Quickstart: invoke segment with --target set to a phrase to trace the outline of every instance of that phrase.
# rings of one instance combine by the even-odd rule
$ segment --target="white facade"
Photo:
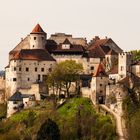
[[[31,33],[29,38],[30,40],[30,49],[45,49],[46,41],[46,34],[35,34]]]
[[[23,104],[23,101],[8,101],[7,108],[7,117],[9,117],[13,114],[17,112],[20,105]]]
[[[119,53],[119,57],[118,60],[119,58],[118,63],[118,69],[119,79],[122,79],[126,77],[127,75],[131,70],[132,56],[132,54],[130,53],[125,52],[120,54]]]
[[[105,100],[106,92],[106,87],[108,84],[108,77],[92,77],[91,84],[91,98],[92,100],[95,104],[100,102],[97,101],[99,101],[99,97],[102,97],[103,100]]]
[[[43,81],[43,76],[47,75],[52,68],[53,70],[54,64],[55,66],[55,61],[45,61],[27,60],[11,60],[10,63],[9,68],[6,68],[6,86],[9,91],[9,86],[10,88],[10,96],[18,89],[30,89],[32,85],[32,84]]]

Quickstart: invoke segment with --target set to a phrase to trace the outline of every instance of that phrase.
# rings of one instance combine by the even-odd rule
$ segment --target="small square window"
[[[29,69],[30,68],[26,67],[26,71],[29,71]]]
[[[30,81],[30,78],[26,79],[29,81]]]
[[[34,37],[34,40],[36,40],[36,37]]]
[[[41,68],[41,71],[44,72],[44,68]]]
[[[16,67],[14,67],[14,71],[16,71]]]
[[[89,69],[94,70],[94,66],[90,66],[92,67]]]
[[[47,69],[50,71],[48,72],[52,72],[52,68]]]
[[[35,72],[37,72],[37,66],[35,69]]]
[[[21,71],[21,67],[20,66],[19,71]]]
[[[44,40],[44,37],[42,37],[42,40]]]
[[[17,104],[17,101],[14,101],[13,104]]]
[[[99,85],[102,86],[102,84]]]
[[[17,79],[15,78],[13,78],[13,81],[17,81]]]
[[[122,67],[121,65],[121,71],[125,70],[124,69],[123,65]]]

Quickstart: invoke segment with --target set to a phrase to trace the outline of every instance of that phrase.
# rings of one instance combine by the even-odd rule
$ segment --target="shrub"
[[[60,134],[59,129],[56,123],[50,119],[47,119],[42,125],[39,131],[38,132],[37,136],[37,140],[60,140]]]

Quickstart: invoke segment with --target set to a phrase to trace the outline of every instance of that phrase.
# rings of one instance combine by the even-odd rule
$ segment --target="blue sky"
[[[71,34],[76,37],[85,37],[89,40],[93,38],[93,37],[97,35],[103,37],[107,36],[112,38],[122,49],[126,51],[136,49],[140,49],[139,43],[140,35],[140,0],[0,0],[0,69],[4,69],[4,68],[8,63],[8,52],[17,45],[20,41],[20,39],[30,33],[34,26],[38,23],[40,23],[44,30],[48,33],[48,38],[52,34],[56,32],[63,32]]]

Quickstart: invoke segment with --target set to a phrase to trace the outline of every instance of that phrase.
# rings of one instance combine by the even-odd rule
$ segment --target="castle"
[[[30,34],[25,37],[14,49],[9,52],[9,64],[5,69],[6,77],[5,75],[6,87],[6,97],[9,102],[8,110],[9,114],[16,112],[13,108],[24,102],[24,104],[31,100],[41,100],[41,96],[47,92],[43,83],[48,73],[52,71],[56,64],[66,60],[74,60],[78,63],[81,63],[83,66],[83,72],[81,80],[82,84],[81,91],[83,96],[91,98],[94,104],[101,103],[106,103],[106,99],[107,95],[113,94],[114,91],[118,100],[125,94],[121,87],[116,84],[119,84],[133,72],[137,78],[140,74],[140,62],[134,63],[132,61],[132,57],[133,57],[131,53],[125,53],[111,38],[107,38],[101,39],[97,36],[88,43],[85,38],[75,38],[71,35],[63,33],[58,33],[51,35],[49,39],[47,37],[47,33],[43,31],[43,30],[39,24],[37,24]]]

